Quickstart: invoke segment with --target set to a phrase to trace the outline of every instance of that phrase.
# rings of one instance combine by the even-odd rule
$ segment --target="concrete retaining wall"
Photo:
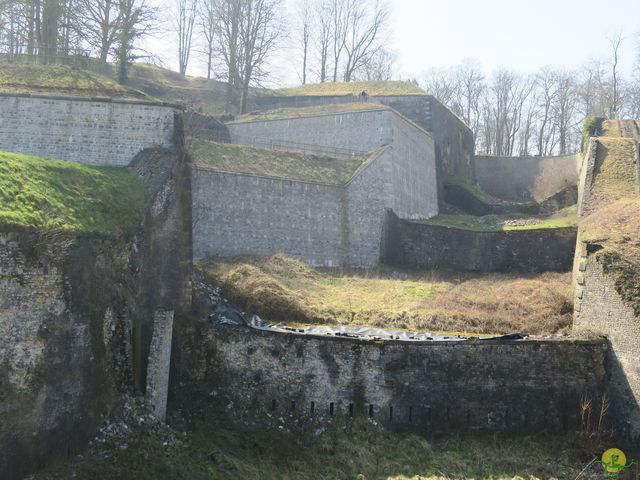
[[[388,263],[426,268],[438,268],[473,271],[526,272],[559,271],[570,271],[573,260],[577,228],[547,229],[488,232],[481,232],[403,221],[390,214],[386,247],[385,259]]]
[[[478,184],[483,191],[498,198],[514,201],[541,201],[566,188],[578,184],[581,155],[570,155],[550,157],[502,157],[479,155],[474,158],[476,178]]]
[[[54,158],[94,165],[127,165],[138,152],[149,147],[168,147],[173,144],[175,107],[159,104],[73,97],[24,96],[0,95],[0,150]]]
[[[598,341],[511,341],[489,340],[458,342],[414,342],[384,341],[370,342],[337,337],[305,336],[258,331],[243,327],[208,325],[199,340],[203,351],[214,352],[199,363],[208,367],[198,382],[211,381],[218,393],[231,402],[230,414],[248,422],[295,428],[309,422],[320,422],[334,416],[370,418],[391,428],[411,429],[424,433],[456,430],[531,433],[546,431],[560,432],[579,429],[579,407],[582,397],[599,401],[602,387],[605,345]]]

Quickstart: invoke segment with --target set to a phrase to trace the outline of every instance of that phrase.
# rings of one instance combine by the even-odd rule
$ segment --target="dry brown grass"
[[[622,198],[635,195],[637,191],[636,156],[635,140],[625,138],[603,138],[598,138],[596,162],[591,192],[592,198],[590,208],[594,209]]]
[[[401,271],[389,268],[370,270],[338,269],[313,269],[300,262],[281,255],[266,258],[221,259],[213,258],[199,263],[196,268],[211,282],[222,287],[224,295],[249,313],[255,313],[268,320],[299,324],[333,324],[415,330],[421,330],[483,334],[502,334],[516,331],[532,335],[543,335],[569,331],[572,317],[572,302],[570,274],[549,273],[523,276],[495,274],[481,276],[468,274],[424,271]]]

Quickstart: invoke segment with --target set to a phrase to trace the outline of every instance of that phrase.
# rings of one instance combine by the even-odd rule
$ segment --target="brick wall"
[[[170,106],[151,103],[69,97],[23,96],[0,95],[0,150],[54,158],[94,165],[127,165],[138,152],[149,147],[167,147],[173,144],[175,109]]]

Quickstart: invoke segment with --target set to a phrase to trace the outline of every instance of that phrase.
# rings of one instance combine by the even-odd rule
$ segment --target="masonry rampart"
[[[630,198],[637,198],[638,179],[637,148],[633,157],[613,151],[607,151],[598,138],[591,138],[583,162],[579,188],[579,227],[573,271],[574,294],[574,331],[579,334],[605,335],[610,343],[605,360],[607,374],[605,386],[610,401],[609,418],[620,439],[635,447],[640,443],[640,364],[638,360],[638,340],[640,336],[640,319],[632,306],[623,298],[620,277],[615,275],[616,268],[607,257],[622,255],[618,261],[628,269],[626,275],[632,278],[637,272],[637,262],[626,260],[624,251],[619,252],[616,245],[609,245],[605,234],[601,240],[589,240],[583,233],[590,228],[588,216],[609,203],[615,201],[617,195],[625,195]],[[625,243],[636,238],[638,233],[623,225],[612,225],[612,230],[628,228],[628,238]],[[612,188],[610,175],[612,170],[618,183]],[[601,168],[604,162],[616,164],[616,168]],[[636,244],[627,246],[625,250],[639,248]]]
[[[426,268],[490,272],[523,272],[570,271],[573,260],[576,237],[576,227],[547,229],[482,232],[400,220],[390,213],[384,258],[388,263]]]
[[[400,218],[411,219],[426,219],[436,215],[438,211],[437,169],[435,153],[435,144],[432,137],[400,116],[394,114],[392,118],[393,132],[392,157],[392,171],[391,180],[393,191],[393,202],[388,204]]]
[[[561,432],[579,429],[580,399],[589,398],[598,401],[602,391],[604,343],[600,341],[473,340],[460,342],[368,341],[347,338],[274,333],[239,327],[208,324],[202,327],[198,340],[206,357],[197,361],[205,370],[190,370],[197,388],[207,390],[209,384],[233,406],[228,412],[239,420],[294,429],[335,417],[368,417],[390,428],[409,429],[424,433],[455,431],[536,433],[544,431]]]
[[[278,141],[308,145],[310,149],[314,146],[320,147],[318,154],[325,153],[322,149],[329,147],[347,152],[351,151],[360,154],[371,151],[385,145],[391,144],[393,140],[392,119],[393,115],[391,111],[379,109],[359,112],[350,112],[258,121],[250,120],[227,124],[231,137],[232,143],[248,145],[260,148],[265,141]]]
[[[433,138],[428,133],[394,112],[378,110],[275,120],[229,124],[232,140],[241,143],[263,139],[281,141],[296,140],[306,144],[331,145],[330,139],[335,138],[340,148],[376,150],[345,185],[332,185],[211,170],[204,167],[196,167],[194,195],[194,238],[196,259],[211,255],[231,256],[247,254],[268,255],[279,252],[301,258],[314,265],[327,266],[349,265],[370,267],[380,262],[386,211],[391,209],[401,218],[426,219],[438,213],[436,168]]]
[[[533,156],[521,157],[502,157],[483,155],[478,155],[474,157],[475,170],[477,182],[481,189],[491,195],[505,200],[516,201],[542,201],[562,190],[578,184],[581,155],[570,155],[547,157],[537,157]]]
[[[344,190],[342,186],[252,175],[217,171],[195,166],[193,174],[193,223],[194,257],[199,258],[212,255],[230,256],[243,255],[268,255],[281,252],[301,258],[313,265],[332,266],[344,264],[345,231],[344,226]]]
[[[426,95],[403,95],[369,96],[365,100],[372,103],[380,103],[388,106],[400,113],[431,134],[435,143],[435,155],[438,172],[440,198],[442,201],[442,186],[441,179],[443,175],[457,176],[473,183],[476,178],[473,160],[473,156],[475,151],[473,134],[469,128],[464,122],[433,96]],[[283,108],[312,107],[310,106],[363,102],[362,97],[351,95],[337,95],[335,96],[267,96],[257,97],[252,101],[251,109],[258,110],[269,110]]]
[[[63,97],[33,95],[25,96],[0,94],[0,150],[9,151],[54,158],[94,165],[107,165],[126,166],[140,150],[151,147],[170,147],[174,142],[176,108],[166,104],[138,101],[110,100],[103,98]]]

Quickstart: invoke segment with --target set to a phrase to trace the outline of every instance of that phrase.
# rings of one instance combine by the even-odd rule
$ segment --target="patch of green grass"
[[[146,187],[140,179],[125,168],[115,167],[94,167],[76,163],[5,152],[0,152],[0,223],[6,226],[16,226],[49,229],[103,233],[129,232],[137,227],[142,220],[146,199]]]
[[[245,146],[214,142],[192,138],[188,142],[188,149],[194,162],[197,166],[232,172],[255,174],[273,177],[281,177],[304,181],[310,181],[340,185],[348,181],[356,170],[366,159],[365,157],[336,158],[290,152],[258,149]]]
[[[329,324],[443,332],[463,332],[477,334],[499,334],[517,331],[534,335],[555,333],[569,330],[572,318],[572,298],[570,274],[549,273],[533,275],[509,275],[503,274],[477,275],[431,271],[398,270],[387,266],[372,270],[348,269],[320,269],[308,267],[300,261],[279,254],[271,257],[241,258],[209,258],[198,263],[195,268],[206,282],[222,288],[224,296],[248,313],[255,313],[269,321],[280,321],[293,324]]]
[[[348,113],[376,110],[389,110],[389,107],[380,104],[369,102],[355,102],[351,103],[347,103],[327,105],[322,105],[311,107],[289,108],[278,109],[261,112],[254,112],[240,117],[230,123],[238,123],[254,121],[262,121],[313,116],[333,114]]]
[[[107,77],[94,73],[69,66],[59,65],[13,64],[3,64],[0,68],[0,93],[37,93],[87,96],[98,96],[143,99],[147,97],[144,93],[121,85]]]
[[[359,81],[357,82],[329,82],[303,85],[291,88],[275,90],[274,93],[278,95],[297,96],[321,96],[344,95],[360,95],[361,91],[366,91],[368,95],[376,96],[393,95],[424,95],[427,93],[414,83],[401,81]]]

